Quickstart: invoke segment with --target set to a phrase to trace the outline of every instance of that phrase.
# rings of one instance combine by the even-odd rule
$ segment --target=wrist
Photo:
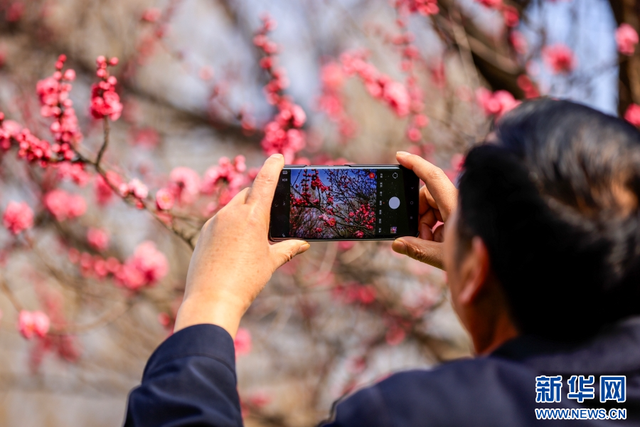
[[[186,295],[178,311],[174,328],[174,332],[196,324],[214,324],[223,328],[235,339],[236,334],[242,317],[246,309],[243,304],[239,304],[231,299],[213,298],[209,298],[203,295],[195,295]]]

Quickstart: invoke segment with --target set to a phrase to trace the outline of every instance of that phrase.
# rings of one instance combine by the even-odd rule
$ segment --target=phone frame
[[[415,206],[412,207],[415,219],[412,221],[415,226],[415,237],[419,236],[419,201],[420,181],[413,171],[399,164],[346,164],[342,165],[285,165],[283,170],[308,169],[349,169],[353,168],[364,169],[378,169],[398,170],[402,171],[404,177],[413,175],[415,179],[413,183],[415,187]],[[386,237],[364,238],[332,238],[328,239],[316,238],[282,237],[272,236],[272,222],[271,220],[274,216],[274,205],[272,201],[270,213],[270,220],[268,233],[268,237],[271,242],[276,242],[295,239],[301,239],[306,241],[315,242],[350,241],[392,241],[400,237],[407,236],[406,234]],[[279,196],[282,197],[282,181],[283,175],[281,171],[278,180],[278,184],[274,195],[274,199]],[[403,180],[405,190],[405,194],[411,187],[407,180]],[[289,181],[286,192],[287,198],[290,193],[290,187],[291,183]],[[410,216],[408,212],[407,218]],[[411,230],[411,222],[409,226]]]

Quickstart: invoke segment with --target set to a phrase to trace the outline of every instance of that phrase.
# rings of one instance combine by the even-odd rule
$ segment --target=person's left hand
[[[176,317],[174,332],[195,324],[210,323],[223,327],[234,339],[241,318],[250,305],[269,280],[276,269],[298,254],[307,250],[310,246],[307,242],[299,240],[289,240],[273,244],[268,242],[268,233],[271,206],[279,176],[284,164],[283,155],[275,154],[266,160],[251,187],[240,192],[223,208],[204,224],[191,260],[187,276],[184,299]]]

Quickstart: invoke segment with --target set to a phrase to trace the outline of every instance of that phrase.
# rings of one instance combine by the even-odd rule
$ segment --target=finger
[[[393,241],[392,248],[394,251],[408,256],[419,261],[426,263],[441,269],[443,268],[443,244],[414,237],[403,237]]]
[[[444,224],[439,224],[433,231],[433,240],[437,242],[443,242],[444,240]]]
[[[284,157],[280,154],[274,154],[267,159],[258,173],[250,189],[246,199],[246,203],[262,207],[267,212],[270,210],[280,173],[284,166]]]
[[[247,196],[249,192],[249,187],[246,187],[236,194],[225,206],[232,206],[240,204],[244,204],[246,201]]]
[[[246,195],[248,194],[249,188],[247,187],[242,190],[235,195],[227,204],[214,215],[209,218],[203,225],[202,230],[208,229],[211,223],[218,214],[236,205],[243,204],[245,203]]]
[[[431,229],[425,224],[420,224],[419,229],[419,237],[424,240],[434,240],[433,237],[433,233]]]
[[[423,180],[429,193],[433,198],[444,220],[446,220],[455,207],[457,200],[457,190],[453,184],[441,169],[419,156],[404,152],[399,151],[396,156],[400,164],[414,171],[419,178]]]
[[[419,226],[419,237],[424,240],[434,240],[432,229],[432,226],[429,226],[425,221],[424,223],[421,219]]]
[[[435,201],[425,185],[420,188],[419,201],[419,213],[421,214],[425,213],[428,209],[432,208],[436,209],[439,207]]]
[[[270,250],[277,269],[278,268],[289,261],[296,255],[304,252],[310,248],[309,242],[293,239],[295,240],[287,240],[270,245]]]
[[[430,229],[434,229],[432,228],[437,224],[438,220],[437,219],[438,211],[433,209],[429,209],[427,212],[420,216],[420,223],[424,223],[428,225]]]

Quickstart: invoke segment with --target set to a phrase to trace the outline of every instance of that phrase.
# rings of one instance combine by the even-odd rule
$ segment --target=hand
[[[284,164],[284,156],[277,154],[267,158],[251,187],[240,192],[223,208],[204,224],[189,265],[184,298],[176,318],[174,332],[199,323],[209,323],[222,326],[234,339],[242,316],[269,280],[276,269],[298,254],[307,250],[310,246],[307,242],[299,240],[289,240],[273,244],[268,242],[268,232],[271,206],[279,176]]]
[[[404,237],[396,239],[392,245],[392,249],[397,252],[439,268],[443,268],[443,223],[434,228],[439,220],[445,224],[457,205],[457,189],[441,169],[418,156],[405,152],[399,151],[396,156],[399,163],[409,169],[413,170],[420,179],[425,182],[425,186],[421,187],[419,198],[419,238],[413,237]]]

